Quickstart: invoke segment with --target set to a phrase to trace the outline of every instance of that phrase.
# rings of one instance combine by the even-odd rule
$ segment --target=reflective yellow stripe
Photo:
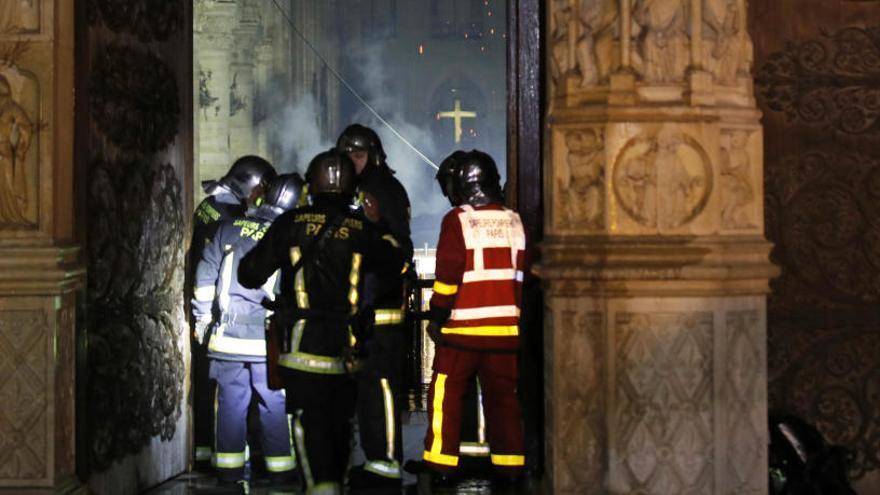
[[[337,358],[300,352],[289,353],[281,354],[279,358],[279,365],[283,367],[308,372],[324,374],[345,374],[346,372],[342,358]]]
[[[488,326],[466,327],[452,327],[454,328],[445,327],[441,329],[441,333],[446,334],[450,334],[476,336],[518,336],[518,326],[514,325],[510,326]]]
[[[502,466],[524,466],[524,455],[501,455],[491,454],[491,461],[493,465]]]
[[[252,356],[266,356],[266,343],[264,339],[248,339],[231,337],[223,335],[215,334],[210,337],[208,348],[209,350],[228,354]]]
[[[351,285],[348,298],[352,308],[351,310],[353,315],[357,310],[357,304],[359,295],[358,292],[359,275],[362,258],[362,254],[356,252],[352,254],[352,265],[349,280]]]
[[[389,325],[398,324],[402,322],[404,318],[404,314],[403,310],[385,309],[375,310],[375,316],[374,321],[375,325]]]
[[[442,447],[443,404],[445,393],[445,382],[448,376],[442,373],[438,373],[436,378],[434,390],[434,398],[432,406],[433,417],[431,426],[433,438],[430,451],[424,452],[424,460],[443,465],[454,466],[458,466],[458,457],[444,454],[441,453]]]
[[[216,468],[224,468],[228,469],[242,467],[245,465],[246,456],[245,452],[227,453],[218,453],[215,454],[216,464]]]
[[[380,383],[382,390],[385,417],[386,439],[386,455],[387,459],[394,459],[395,447],[395,419],[393,399],[390,388],[389,381],[385,378],[381,378]]]
[[[304,275],[304,268],[301,267],[294,275],[294,286],[297,302],[297,306],[302,309],[309,309],[309,302],[308,295],[305,288]],[[301,257],[301,252],[299,247],[292,247],[290,250],[290,256],[292,265],[295,265]]]
[[[343,493],[342,488],[340,484],[336,482],[322,482],[306,490],[306,495],[340,495]]]
[[[397,240],[391,235],[387,234],[382,236],[382,239],[388,242],[395,248],[399,248],[399,244]]]
[[[423,455],[424,460],[437,464],[449,466],[457,466],[459,461],[458,457],[435,452],[426,451]]]
[[[439,281],[435,281],[433,287],[433,291],[441,295],[452,295],[458,292],[458,286],[454,285],[446,284]]]
[[[266,456],[265,459],[266,467],[269,472],[281,472],[293,470],[296,466],[295,457],[291,455],[292,456]]]
[[[300,420],[302,410],[297,410],[295,414],[294,425],[294,435],[296,439],[296,446],[298,453],[303,474],[306,484],[307,489],[310,489],[314,485],[314,481],[305,445],[305,433]]]
[[[208,302],[213,301],[215,294],[215,286],[212,285],[210,286],[197,287],[194,292],[194,296],[197,301],[202,302]]]

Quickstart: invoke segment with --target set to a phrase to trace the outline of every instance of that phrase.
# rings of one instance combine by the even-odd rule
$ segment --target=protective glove
[[[434,321],[430,321],[427,327],[427,331],[428,335],[434,343],[436,345],[442,345],[444,341],[444,338],[441,332],[440,325]]]

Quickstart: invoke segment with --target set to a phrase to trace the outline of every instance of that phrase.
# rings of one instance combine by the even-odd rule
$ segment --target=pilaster
[[[83,270],[77,260],[79,248],[75,245],[73,207],[73,79],[73,10],[71,1],[36,0],[3,7],[6,15],[0,19],[0,433],[0,492],[29,493],[75,493],[83,489],[75,475],[75,332],[76,310],[75,291],[82,285]]]
[[[778,271],[769,261],[770,244],[763,238],[763,137],[748,75],[751,46],[742,21],[744,2],[721,0],[659,0],[651,1],[558,0],[549,3],[550,96],[545,158],[545,237],[540,275],[545,282],[547,312],[545,328],[548,469],[554,493],[766,493],[766,296],[769,281]]]

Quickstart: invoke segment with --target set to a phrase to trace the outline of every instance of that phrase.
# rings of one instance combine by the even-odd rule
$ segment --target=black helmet
[[[263,202],[258,209],[258,216],[273,219],[283,213],[296,207],[300,200],[305,182],[298,173],[278,175],[269,185],[267,191],[264,196]]]
[[[385,163],[386,156],[379,138],[375,131],[365,126],[358,124],[352,124],[347,127],[338,138],[336,147],[344,153],[349,154],[355,151],[366,151],[368,154],[368,162],[378,167]]]
[[[455,196],[454,191],[455,171],[458,165],[458,161],[467,154],[461,150],[456,150],[442,161],[435,177],[444,195],[453,207],[459,206],[461,203],[460,197]]]
[[[276,172],[270,163],[261,157],[253,155],[247,155],[241,157],[235,161],[230,169],[224,177],[218,183],[229,189],[240,201],[244,202],[249,199],[254,189],[261,185],[264,187],[276,177]]]
[[[355,191],[355,167],[348,155],[333,148],[315,156],[309,164],[306,176],[310,195],[333,193],[351,196]]]
[[[474,206],[481,206],[491,203],[503,203],[503,197],[500,184],[500,177],[494,160],[487,154],[477,150],[472,150],[461,155],[456,161],[457,165],[454,170],[453,195],[462,203]]]

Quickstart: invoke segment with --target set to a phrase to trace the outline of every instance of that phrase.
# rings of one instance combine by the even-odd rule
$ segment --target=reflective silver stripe
[[[402,322],[404,318],[404,314],[403,310],[391,309],[381,309],[375,311],[375,316],[374,321],[375,325],[389,325],[398,324]]]
[[[205,446],[197,446],[195,449],[195,457],[194,455],[196,461],[206,461],[210,460],[212,455],[212,451],[211,447]]]
[[[209,302],[214,300],[216,287],[212,285],[210,286],[197,287],[194,292],[194,296],[197,301],[204,302]]]
[[[215,334],[210,337],[208,348],[212,351],[230,354],[253,356],[266,356],[266,343],[264,339],[247,339],[231,337]]]
[[[223,259],[221,271],[221,287],[219,295],[219,305],[221,312],[226,312],[229,307],[229,292],[232,276],[232,271],[235,252],[231,251],[231,245],[225,246],[226,254]]]
[[[389,381],[385,378],[381,378],[380,383],[383,395],[384,410],[385,416],[386,440],[386,455],[387,459],[395,459],[395,419],[393,399],[390,388]]]
[[[295,458],[292,456],[266,456],[265,459],[266,467],[269,472],[279,472],[288,471],[294,469],[296,465]]]
[[[346,372],[344,364],[341,358],[336,358],[299,352],[281,354],[279,358],[279,365],[283,367],[309,372],[328,374],[345,374]]]
[[[318,484],[311,488],[307,489],[306,494],[309,495],[339,495],[343,494],[341,484],[334,482],[323,482]]]
[[[386,477],[396,479],[401,479],[401,472],[399,463],[395,462],[377,461],[367,461],[364,466],[364,470],[376,474]]]
[[[450,316],[450,320],[460,321],[491,318],[508,317],[520,317],[520,309],[515,305],[503,305],[501,306],[493,306],[459,309],[453,309]]]
[[[267,295],[270,300],[274,300],[275,296],[275,290],[276,282],[280,272],[280,270],[276,270],[276,272],[271,275],[263,285],[262,288]]]
[[[307,489],[311,489],[314,484],[314,480],[306,450],[305,443],[305,434],[300,419],[303,410],[297,410],[294,417],[294,434],[296,441],[295,443],[306,484]]]
[[[481,444],[486,444],[486,432],[484,410],[483,406],[481,385],[479,379],[476,380],[477,394],[477,413],[478,435],[478,442]]]
[[[238,452],[234,453],[216,453],[215,456],[217,468],[223,468],[227,469],[241,467],[245,466],[246,456],[245,452]]]
[[[485,457],[490,455],[490,446],[486,443],[466,442],[462,442],[460,445],[459,451],[461,455],[476,457]]]
[[[462,280],[464,283],[485,281],[501,281],[510,280],[523,281],[523,274],[521,270],[505,269],[484,269],[480,271],[467,271],[463,273]]]

